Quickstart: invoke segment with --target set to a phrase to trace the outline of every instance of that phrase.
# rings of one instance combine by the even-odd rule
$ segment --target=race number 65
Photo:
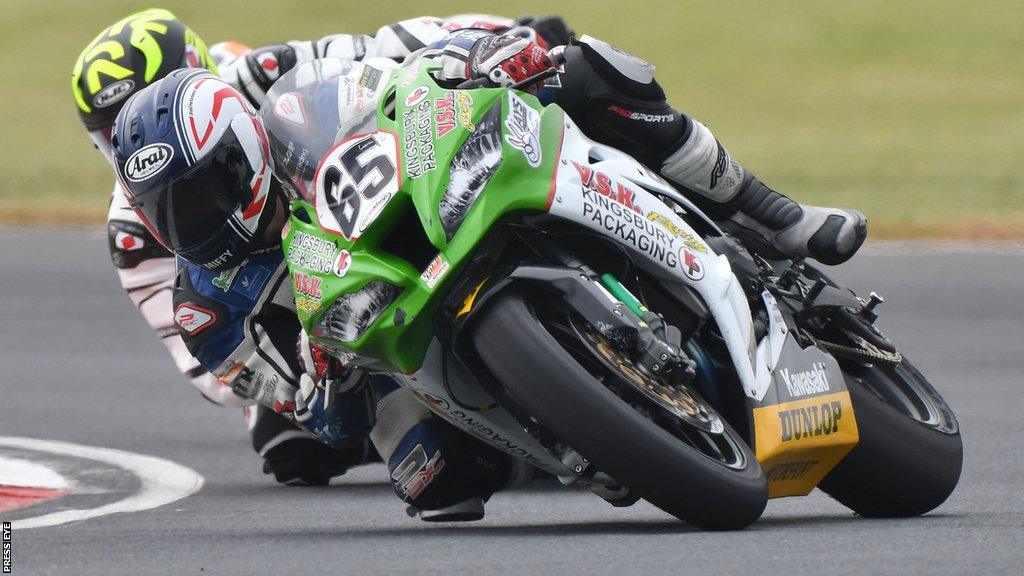
[[[379,132],[371,134],[356,136],[339,142],[322,159],[315,177],[315,198],[317,215],[322,227],[351,241],[357,239],[379,215],[383,209],[399,190],[399,181],[396,137],[392,133]]]

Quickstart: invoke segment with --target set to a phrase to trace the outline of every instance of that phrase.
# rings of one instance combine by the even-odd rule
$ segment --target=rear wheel
[[[861,436],[858,444],[825,478],[818,487],[863,517],[903,517],[920,515],[929,512],[945,501],[957,485],[962,468],[963,448],[957,422],[950,408],[919,371],[904,358],[899,364],[872,364],[843,360],[842,365]]]
[[[479,356],[517,404],[553,435],[573,448],[601,470],[663,510],[691,524],[708,529],[741,529],[760,517],[767,502],[767,483],[755,456],[739,435],[694,392],[681,386],[651,378],[638,371],[616,345],[582,319],[552,307],[531,304],[520,293],[509,291],[495,297],[477,319],[471,336]]]

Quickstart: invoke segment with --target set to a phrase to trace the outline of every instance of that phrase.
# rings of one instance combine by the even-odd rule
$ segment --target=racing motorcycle
[[[326,59],[300,65],[276,83],[262,109],[278,177],[293,198],[283,238],[299,319],[312,341],[364,371],[389,373],[440,417],[466,432],[571,484],[586,485],[618,506],[644,499],[689,524],[708,529],[741,529],[761,516],[768,498],[803,495],[818,487],[861,516],[899,517],[923,514],[944,502],[959,480],[963,451],[955,415],[926,379],[874,325],[881,297],[860,298],[805,261],[767,260],[745,248],[677,190],[624,152],[589,140],[563,111],[514,88],[445,89],[431,78],[438,64],[423,58],[401,67]]]

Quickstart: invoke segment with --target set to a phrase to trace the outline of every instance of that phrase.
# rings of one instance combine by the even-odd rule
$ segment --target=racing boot
[[[803,205],[771,189],[739,164],[717,140],[706,126],[689,118],[684,118],[684,132],[679,141],[669,148],[670,153],[655,164],[660,174],[682,190],[695,193],[709,202],[697,202],[703,206],[713,204],[709,213],[754,251],[769,259],[810,257],[824,264],[835,265],[847,261],[862,246],[867,234],[867,218],[856,210]]]
[[[848,261],[864,242],[867,232],[867,218],[857,210],[802,205],[776,192],[748,174],[748,180],[733,199],[725,205],[736,210],[723,225],[756,252],[769,259],[780,258],[810,257],[824,264],[835,265]]]
[[[851,258],[866,238],[866,218],[858,211],[802,205],[769,188],[734,160],[706,126],[680,113],[667,103],[665,93],[654,77],[654,66],[600,40],[585,36],[561,53],[564,72],[559,74],[560,89],[555,99],[589,137],[627,152],[692,196],[697,203],[753,249],[768,258],[791,257],[810,257],[826,264],[839,264]]]

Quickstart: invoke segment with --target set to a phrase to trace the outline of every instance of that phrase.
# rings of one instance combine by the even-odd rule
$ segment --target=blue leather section
[[[389,472],[393,472],[415,449],[418,445],[422,445],[428,459],[441,450],[449,430],[444,428],[440,421],[434,418],[430,418],[420,421],[408,430],[398,445],[387,463]]]
[[[212,371],[218,368],[224,361],[242,342],[245,336],[244,327],[255,311],[255,307],[264,291],[273,288],[270,280],[283,260],[283,252],[279,249],[252,256],[238,268],[224,273],[214,272],[179,259],[179,264],[183,263],[194,291],[198,295],[219,305],[219,313],[226,315],[213,333],[207,335],[197,350],[192,350],[197,360],[208,370]]]

